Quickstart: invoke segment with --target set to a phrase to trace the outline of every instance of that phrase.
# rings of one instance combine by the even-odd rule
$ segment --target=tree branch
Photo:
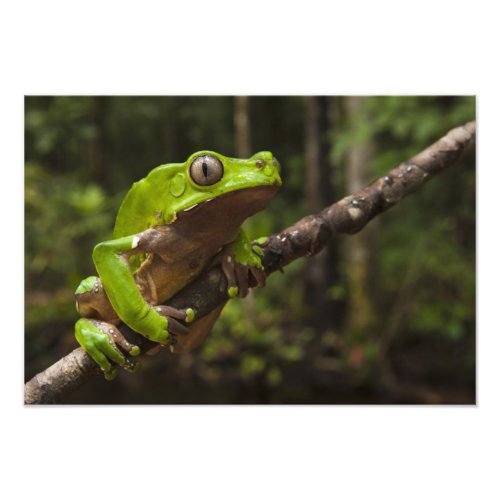
[[[280,270],[294,260],[305,255],[313,255],[319,252],[335,234],[356,234],[372,219],[388,209],[413,192],[430,179],[453,164],[475,139],[476,125],[473,121],[450,131],[442,138],[409,160],[404,162],[357,193],[346,197],[316,214],[306,216],[290,227],[269,237],[263,246],[263,264],[267,274]],[[41,404],[61,401],[69,393],[100,372],[96,364],[81,348],[79,347],[25,384],[25,404]],[[194,307],[199,318],[227,300],[226,290],[227,286],[225,277],[220,268],[214,268],[201,276],[168,301],[168,305],[179,308]],[[122,325],[119,329],[144,351],[154,344]]]

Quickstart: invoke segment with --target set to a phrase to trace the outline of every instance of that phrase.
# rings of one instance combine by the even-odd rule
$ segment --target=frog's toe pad
[[[195,311],[191,308],[188,308],[184,311],[186,312],[186,316],[185,321],[188,323],[190,323],[195,319],[196,315]]]
[[[141,351],[139,347],[135,345],[130,349],[129,353],[131,356],[135,356],[139,355]]]
[[[129,360],[126,360],[126,361],[122,366],[125,370],[132,373],[136,372],[141,369],[142,365],[140,362],[133,362]]]
[[[104,369],[103,372],[104,376],[107,381],[110,381],[116,378],[118,374],[117,368],[113,367],[111,369],[106,371]]]

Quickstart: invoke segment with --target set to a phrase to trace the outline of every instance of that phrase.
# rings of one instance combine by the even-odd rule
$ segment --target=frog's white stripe
[[[134,236],[132,240],[132,243],[131,248],[136,248],[138,245],[140,241],[140,238],[138,236]]]

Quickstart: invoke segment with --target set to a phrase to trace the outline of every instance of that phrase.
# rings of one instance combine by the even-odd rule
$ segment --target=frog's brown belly
[[[154,278],[154,286],[156,287],[157,303],[164,303],[197,277],[209,266],[216,261],[217,257],[213,257],[210,253],[197,252],[196,258],[184,258],[179,262],[166,262],[156,255],[151,267],[151,273]],[[197,319],[189,325],[189,330],[187,334],[178,336],[172,351],[178,353],[188,352],[198,347],[209,333],[214,323],[220,314],[224,304],[223,304],[205,316]]]
[[[204,269],[214,260],[214,257],[209,255],[199,255],[194,258],[185,258],[180,261],[166,262],[156,255],[151,267],[150,274],[155,287],[156,287],[157,303],[163,303],[172,297],[189,283],[199,276]]]

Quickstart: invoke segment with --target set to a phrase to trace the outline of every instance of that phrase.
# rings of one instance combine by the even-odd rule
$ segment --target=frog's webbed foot
[[[243,298],[247,296],[250,286],[250,280],[253,278],[259,288],[265,286],[266,275],[262,267],[258,265],[260,262],[259,253],[253,250],[255,254],[251,262],[244,263],[238,262],[235,254],[229,246],[223,252],[221,266],[228,283],[228,294],[230,298],[238,297]]]
[[[182,309],[178,309],[164,305],[153,306],[158,313],[167,318],[168,322],[167,328],[169,333],[168,338],[168,345],[175,346],[177,343],[178,336],[185,335],[189,333],[189,328],[182,323],[191,323],[195,318],[195,313],[192,308]],[[153,350],[148,352],[148,354],[155,354],[157,351],[154,347]]]
[[[140,352],[140,348],[126,340],[126,339],[116,326],[110,323],[86,318],[81,318],[75,325],[75,335],[78,342],[81,346],[92,358],[99,365],[107,380],[112,380],[117,376],[116,363],[126,370],[133,372],[140,368],[140,363],[131,361],[123,354],[125,353],[131,356],[137,356]]]

